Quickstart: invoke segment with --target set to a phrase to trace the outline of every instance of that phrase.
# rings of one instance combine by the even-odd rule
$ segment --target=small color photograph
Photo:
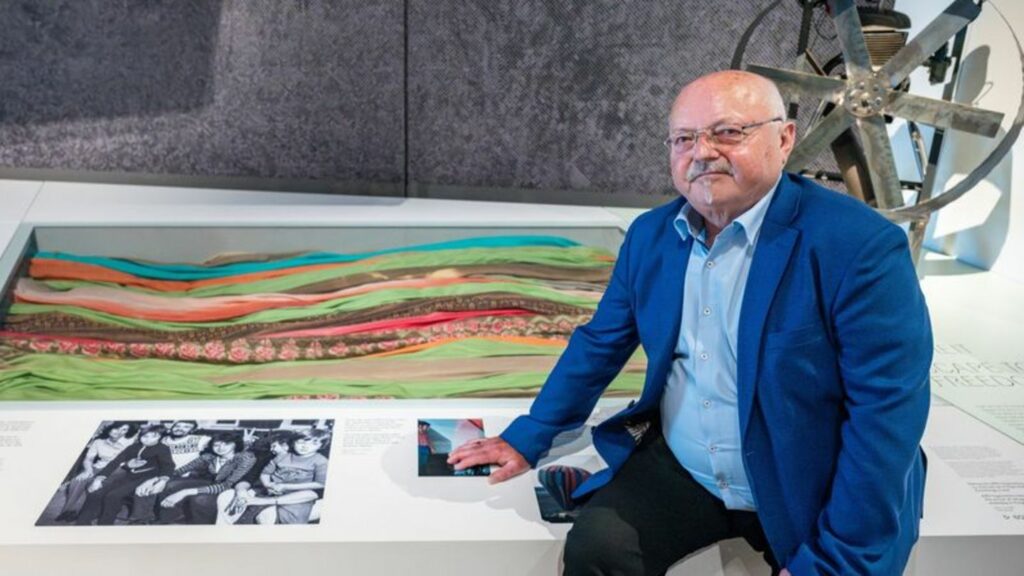
[[[417,423],[418,439],[418,468],[419,476],[488,476],[491,468],[487,465],[471,467],[463,470],[456,470],[446,462],[450,452],[466,443],[485,437],[482,419],[419,419]]]

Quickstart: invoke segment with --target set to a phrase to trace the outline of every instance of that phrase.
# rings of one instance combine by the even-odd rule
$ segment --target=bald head
[[[776,86],[766,78],[747,72],[730,70],[712,73],[701,77],[686,85],[675,99],[669,118],[670,164],[674,183],[679,191],[704,218],[710,230],[721,229],[767,194],[778,180],[795,141],[795,124],[786,120],[785,104]]]
[[[735,70],[724,70],[715,72],[699,77],[682,88],[673,105],[673,116],[678,106],[686,106],[689,101],[711,95],[719,96],[727,94],[738,104],[748,106],[748,110],[765,113],[768,117],[786,118],[786,105],[776,85],[765,77],[745,71]]]

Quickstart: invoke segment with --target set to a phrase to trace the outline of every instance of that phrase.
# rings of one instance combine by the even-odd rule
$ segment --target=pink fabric
[[[439,312],[418,316],[392,319],[348,325],[274,333],[266,335],[267,338],[311,338],[336,336],[355,333],[398,328],[415,328],[450,321],[476,317],[491,316],[526,316],[534,314],[528,311],[515,309],[500,309],[494,310]]]
[[[490,283],[496,280],[481,278],[429,278],[384,281],[321,294],[289,294],[271,293],[240,296],[227,296],[200,298],[190,297],[167,297],[128,291],[102,286],[77,287],[66,291],[53,290],[43,283],[27,278],[19,279],[15,291],[15,301],[28,303],[76,306],[127,317],[158,321],[172,321],[193,322],[226,320],[269,309],[306,306],[334,299],[356,296],[378,290],[404,288],[422,288],[464,283]]]

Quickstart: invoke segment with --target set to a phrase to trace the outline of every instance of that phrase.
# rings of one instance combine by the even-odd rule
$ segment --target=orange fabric
[[[265,310],[313,305],[335,299],[356,296],[387,288],[422,288],[461,284],[479,284],[497,282],[493,279],[455,277],[384,281],[322,294],[295,295],[270,293],[241,296],[228,296],[203,298],[177,297],[169,301],[168,297],[141,293],[126,293],[120,289],[101,286],[85,286],[66,291],[52,290],[40,282],[24,278],[18,281],[15,291],[15,302],[76,306],[126,317],[157,321],[201,322],[231,319]]]
[[[293,274],[346,267],[356,264],[365,264],[375,259],[368,259],[353,263],[318,264],[282,269],[249,273],[220,278],[186,281],[162,280],[144,278],[92,264],[44,258],[33,258],[30,263],[30,276],[37,279],[84,280],[85,281],[109,282],[161,291],[184,291],[202,287],[237,284],[241,284]]]

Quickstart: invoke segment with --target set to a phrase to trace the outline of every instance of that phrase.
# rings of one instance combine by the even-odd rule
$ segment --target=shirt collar
[[[736,228],[742,233],[748,244],[755,244],[757,237],[768,208],[781,180],[781,173],[775,184],[757,203],[734,219],[727,228]],[[704,218],[686,201],[672,223],[683,240],[688,240],[691,236],[703,242],[705,235]]]

